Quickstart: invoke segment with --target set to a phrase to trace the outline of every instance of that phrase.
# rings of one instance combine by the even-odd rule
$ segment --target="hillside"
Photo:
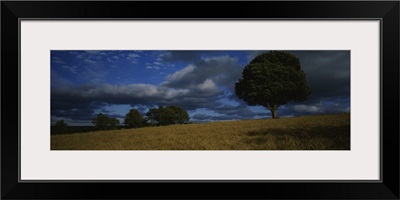
[[[249,120],[222,122],[214,122],[202,124],[195,124],[177,125],[108,131],[102,131],[86,133],[80,133],[64,135],[51,135],[51,150],[350,150],[350,114],[335,114],[333,115],[317,115],[276,119],[269,119]]]

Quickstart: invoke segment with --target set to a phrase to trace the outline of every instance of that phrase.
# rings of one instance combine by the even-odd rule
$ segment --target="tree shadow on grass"
[[[343,126],[322,126],[302,128],[288,128],[284,129],[272,128],[263,130],[247,132],[243,142],[251,146],[251,149],[264,150],[350,150],[350,125]]]

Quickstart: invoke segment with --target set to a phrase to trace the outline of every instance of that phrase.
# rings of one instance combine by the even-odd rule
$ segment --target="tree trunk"
[[[277,113],[277,109],[275,106],[271,109],[270,109],[272,116],[273,120],[274,119],[278,118]]]

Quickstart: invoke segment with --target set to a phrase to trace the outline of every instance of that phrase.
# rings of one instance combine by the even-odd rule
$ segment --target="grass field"
[[[350,114],[335,114],[333,115],[317,115],[287,118],[234,121],[224,122],[214,122],[202,124],[195,124],[177,125],[108,131],[102,131],[87,133],[80,133],[64,135],[51,135],[51,149],[54,150],[350,150]]]

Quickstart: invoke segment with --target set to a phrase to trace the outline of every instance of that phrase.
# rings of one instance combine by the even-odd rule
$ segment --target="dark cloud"
[[[79,109],[75,109],[77,108],[72,109],[60,110],[52,110],[51,114],[53,115],[51,116],[70,118],[70,119],[81,120],[90,120],[94,117],[93,112],[94,111],[92,108],[88,107],[89,108]]]
[[[265,115],[265,113],[256,113],[250,110],[248,106],[244,104],[240,104],[236,106],[226,105],[227,104],[223,104],[214,108],[213,107],[213,111],[219,114],[220,114],[228,116],[236,116],[246,118],[244,117],[250,118],[261,115]]]
[[[338,113],[350,112],[350,97],[335,97],[333,98],[324,98],[319,101],[297,102],[292,102],[280,107],[278,110],[278,116],[297,116],[315,114]]]
[[[161,59],[166,62],[182,62],[191,63],[199,59],[200,58],[199,53],[199,51],[167,51],[160,55],[160,57]]]
[[[294,51],[290,52],[297,56],[300,60],[302,68],[306,73],[306,78],[311,90],[310,101],[317,101],[323,98],[342,97],[346,97],[350,96],[350,51]]]
[[[190,89],[182,88],[171,88],[164,86],[158,86],[147,84],[113,85],[109,84],[97,85],[86,85],[74,87],[62,87],[53,89],[51,95],[51,104],[52,116],[59,117],[64,117],[76,119],[92,119],[95,111],[106,105],[118,104],[141,105],[142,113],[145,108],[160,105],[164,106],[169,105],[177,105],[182,107],[187,110],[193,110],[202,107],[212,106],[222,92],[214,86],[203,83]]]
[[[248,106],[244,104],[240,104],[236,106],[229,105],[221,103],[217,103],[212,106],[213,107],[208,107],[207,111],[215,114],[204,114],[202,113],[193,115],[192,119],[195,121],[207,121],[228,120],[253,119],[254,118],[265,118],[271,115],[268,114],[270,113],[264,112],[253,112]]]
[[[72,84],[71,81],[70,81],[66,79],[55,71],[53,69],[51,72],[51,88],[55,88],[63,86],[70,86]]]

